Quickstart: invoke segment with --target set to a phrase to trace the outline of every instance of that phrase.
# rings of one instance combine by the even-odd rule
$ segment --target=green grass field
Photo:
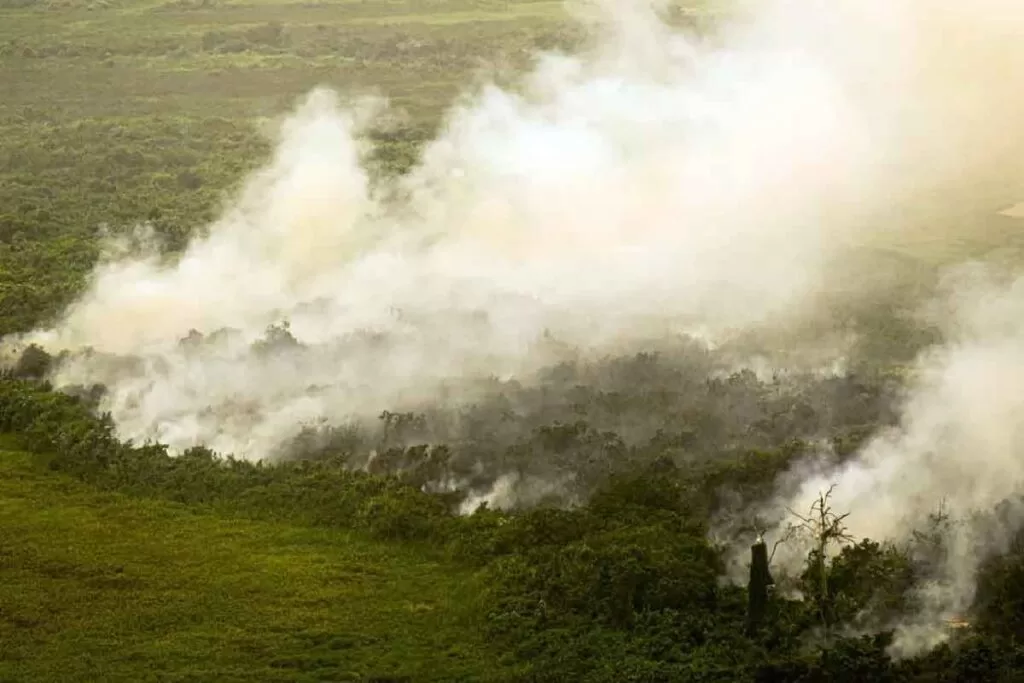
[[[480,588],[465,570],[442,562],[426,548],[373,542],[347,532],[246,521],[174,504],[100,492],[71,479],[43,470],[25,453],[0,451],[0,681],[315,681],[484,680],[500,671],[497,653],[487,651],[480,640],[476,599]]]

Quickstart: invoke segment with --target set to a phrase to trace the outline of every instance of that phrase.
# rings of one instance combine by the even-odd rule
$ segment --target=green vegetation
[[[391,448],[390,459],[414,464],[395,474],[370,474],[351,467],[359,449],[336,450],[272,466],[218,458],[199,448],[174,459],[158,446],[130,446],[114,439],[110,422],[94,415],[87,402],[12,378],[0,384],[0,428],[18,448],[35,455],[4,453],[3,522],[4,668],[17,680],[54,680],[59,661],[86,653],[114,679],[162,669],[174,680],[228,680],[262,671],[268,680],[404,680],[658,681],[921,681],[1014,680],[1022,656],[1016,612],[1024,552],[1016,549],[986,567],[970,632],[922,658],[893,663],[886,653],[891,631],[863,637],[850,629],[867,617],[882,625],[914,609],[915,588],[928,574],[933,535],[923,529],[919,546],[900,547],[863,540],[824,562],[816,549],[808,555],[805,572],[790,579],[810,599],[771,598],[762,629],[747,632],[745,589],[722,583],[724,551],[707,540],[710,515],[727,499],[752,501],[769,493],[774,476],[803,451],[799,441],[771,451],[745,451],[694,460],[684,470],[665,457],[680,440],[659,434],[645,447],[618,451],[613,474],[597,480],[586,506],[567,509],[545,506],[510,514],[482,509],[467,517],[454,514],[458,495],[425,493],[412,483],[430,463],[443,469],[458,461],[458,449]],[[550,465],[589,439],[586,427],[555,424],[538,431],[533,461]],[[805,523],[827,545],[842,536],[841,520],[826,509],[820,526],[811,513]],[[200,669],[185,653],[209,651]],[[732,386],[765,389],[748,379]]]
[[[43,469],[26,454],[6,450],[0,460],[0,681],[198,681],[431,680],[486,679],[495,668],[494,656],[481,641],[475,599],[477,589],[469,572],[418,546],[376,543],[357,533],[277,522],[255,522],[197,507],[108,493]]]
[[[928,552],[865,540],[826,560],[821,550],[843,531],[818,532],[822,543],[789,582],[809,599],[773,595],[759,629],[748,631],[746,589],[724,582],[725,550],[708,539],[716,512],[770,496],[773,479],[815,443],[828,442],[844,457],[877,428],[892,423],[900,386],[890,367],[861,362],[844,378],[805,377],[785,386],[745,373],[722,377],[703,353],[685,348],[668,360],[652,354],[553,369],[532,389],[508,384],[462,416],[460,433],[446,432],[444,415],[383,414],[379,430],[338,427],[306,430],[290,447],[295,459],[272,466],[224,458],[199,448],[172,459],[160,445],[121,444],[95,406],[102,387],[61,395],[42,383],[51,358],[30,348],[0,391],[0,680],[5,681],[715,681],[1013,681],[1024,671],[1024,542],[984,567],[970,629],[927,655],[894,663],[887,653],[894,618],[914,610],[917,589],[928,576]],[[486,57],[515,69],[537,48],[573,44],[581,39],[551,0],[482,0],[289,2],[285,0],[0,0],[0,335],[29,329],[57,314],[80,290],[98,255],[100,230],[121,233],[148,222],[169,251],[180,249],[270,148],[258,127],[314,85],[329,84],[351,94],[379,89],[406,116],[374,132],[373,173],[400,174],[434,131],[444,108]],[[563,483],[528,511],[457,513],[471,499],[430,485],[448,478],[485,491],[502,472]],[[865,342],[910,353],[924,342],[879,314],[866,323],[886,329]]]

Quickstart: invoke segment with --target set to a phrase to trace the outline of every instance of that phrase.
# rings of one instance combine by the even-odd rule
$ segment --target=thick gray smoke
[[[269,456],[306,421],[354,419],[438,401],[468,399],[460,388],[473,377],[530,375],[571,348],[584,355],[628,351],[639,341],[686,332],[716,343],[778,329],[804,329],[835,358],[843,354],[842,337],[812,323],[823,310],[873,289],[872,260],[859,248],[923,252],[958,241],[976,227],[969,217],[1002,210],[1020,199],[1024,175],[1024,5],[1017,0],[771,0],[741,4],[713,35],[698,38],[669,28],[652,3],[605,0],[579,8],[594,30],[596,47],[580,55],[543,54],[515,92],[489,85],[462,97],[410,175],[376,189],[364,173],[362,133],[386,107],[382,102],[347,103],[331,92],[314,91],[282,125],[274,158],[249,181],[231,208],[171,264],[145,253],[112,257],[99,266],[86,293],[55,327],[29,336],[51,350],[93,348],[95,353],[73,355],[54,378],[58,385],[102,383],[111,389],[104,402],[124,438],[161,440],[177,450],[200,443],[250,459]],[[853,533],[900,540],[944,496],[959,513],[984,508],[1022,490],[1024,402],[1024,284],[1000,285],[973,280],[950,284],[941,317],[949,344],[921,359],[899,429],[880,435],[846,467],[806,482],[788,502],[799,509],[827,481],[838,481],[836,506],[850,508]],[[947,589],[930,596],[935,612],[958,609],[970,596],[974,559],[949,560]],[[279,330],[261,345],[267,327],[288,320],[292,337]],[[178,343],[192,329],[208,336]]]

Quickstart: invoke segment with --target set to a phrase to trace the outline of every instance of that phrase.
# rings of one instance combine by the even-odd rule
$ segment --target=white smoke
[[[103,383],[111,390],[104,402],[125,438],[163,440],[175,450],[200,443],[250,458],[266,457],[304,421],[357,417],[429,401],[467,377],[528,374],[552,358],[541,343],[546,334],[593,353],[626,350],[634,340],[696,329],[713,339],[798,319],[828,299],[830,268],[851,244],[897,244],[924,226],[941,240],[954,221],[934,219],[977,206],[994,211],[1020,176],[1024,102],[1014,81],[1024,71],[1023,12],[1011,0],[986,0],[969,6],[950,0],[777,0],[740,12],[713,37],[700,39],[668,28],[651,4],[607,1],[586,5],[600,48],[580,55],[544,55],[516,92],[489,86],[463,98],[411,174],[379,193],[405,200],[378,201],[363,169],[361,134],[383,105],[363,102],[345,108],[332,92],[314,91],[283,125],[274,159],[249,181],[232,207],[173,264],[149,254],[100,264],[87,291],[56,327],[30,336],[50,349],[91,349],[135,357],[130,365],[83,354],[62,365],[57,385]],[[267,326],[286,320],[304,348],[254,355],[248,347]],[[189,331],[236,330],[198,348],[183,349],[176,342]]]
[[[460,505],[460,514],[471,514],[484,505],[490,509],[506,510],[521,506],[530,506],[541,502],[548,496],[562,498],[569,482],[525,476],[512,472],[500,475],[486,493],[470,494]]]
[[[152,254],[112,257],[99,265],[86,292],[55,327],[27,337],[52,350],[91,348],[98,353],[74,353],[53,378],[58,385],[102,383],[110,389],[101,408],[111,412],[122,438],[161,440],[177,450],[201,443],[248,458],[266,457],[309,421],[340,421],[447,400],[467,400],[465,380],[494,375],[527,378],[561,353],[550,337],[588,354],[627,351],[640,340],[694,331],[711,340],[799,323],[853,291],[871,289],[871,270],[852,283],[835,281],[852,248],[952,244],[975,228],[970,216],[999,211],[1019,200],[1024,166],[1024,5],[1015,0],[767,0],[743,7],[712,36],[699,38],[668,27],[651,3],[605,0],[585,6],[599,47],[579,55],[545,54],[515,92],[488,85],[460,99],[410,175],[374,190],[364,171],[362,133],[384,109],[380,101],[348,104],[329,91],[314,91],[282,126],[274,158],[248,182],[231,208],[171,264]],[[837,482],[835,506],[851,510],[851,532],[878,539],[903,539],[944,497],[958,515],[985,509],[1024,490],[1024,280],[1002,285],[974,280],[953,282],[942,315],[949,343],[922,358],[898,430],[878,435],[848,466],[806,481],[788,503],[798,510],[829,481]],[[969,605],[979,552],[951,557],[941,587],[925,596],[929,615],[901,631],[903,651],[935,641],[931,618]],[[299,343],[251,349],[267,327],[284,321]],[[199,345],[178,343],[192,329],[211,336]],[[499,504],[514,482],[507,480],[488,502]],[[995,548],[999,535],[986,532],[985,549]],[[980,535],[971,532],[962,547],[976,548]]]
[[[964,616],[973,604],[976,574],[983,561],[1004,549],[1024,522],[1024,513],[1019,498],[1024,492],[1024,320],[1024,276],[1008,282],[978,263],[953,271],[943,286],[944,295],[929,312],[936,323],[945,326],[946,343],[919,357],[898,426],[875,436],[855,457],[834,468],[822,463],[802,463],[786,479],[797,484],[795,493],[778,502],[773,515],[783,524],[787,510],[805,511],[822,492],[834,486],[829,501],[836,514],[849,513],[845,524],[852,537],[909,542],[917,531],[928,530],[931,516],[941,507],[953,522],[944,533],[945,550],[930,578],[916,596],[922,608],[909,620],[897,625],[896,654],[913,654],[933,647],[948,637],[946,621]],[[778,564],[797,570],[807,549],[796,546],[780,552]]]
[[[659,20],[658,3],[604,0],[577,7],[593,29],[597,48],[578,55],[545,54],[515,92],[489,85],[462,97],[410,175],[374,190],[363,167],[363,132],[384,112],[385,102],[349,102],[326,90],[313,91],[282,125],[274,158],[250,179],[232,206],[171,264],[154,253],[113,254],[97,267],[87,291],[55,327],[25,337],[52,350],[95,350],[71,355],[54,378],[57,385],[104,383],[110,390],[103,402],[125,439],[157,439],[177,450],[200,444],[248,458],[268,457],[306,422],[349,420],[445,400],[468,400],[465,381],[493,375],[526,378],[570,347],[592,354],[626,351],[638,341],[685,332],[713,340],[801,323],[845,296],[872,288],[871,260],[855,282],[837,282],[837,264],[852,263],[852,248],[955,244],[977,226],[970,217],[1003,209],[1020,199],[1024,169],[1024,6],[1017,0],[771,0],[744,5],[711,36],[689,36]],[[850,533],[877,539],[905,540],[943,498],[955,516],[968,518],[1024,491],[1024,279],[1000,283],[976,275],[952,279],[933,314],[945,327],[947,342],[920,359],[898,429],[880,434],[839,470],[824,463],[782,503],[799,510],[833,481],[835,509],[849,512]],[[922,596],[926,611],[900,629],[899,652],[913,652],[941,640],[940,620],[970,605],[977,565],[1021,520],[1011,514],[995,532],[976,523],[958,531],[940,577]],[[286,320],[299,345],[284,342],[252,350],[267,328]],[[506,477],[490,495],[470,502],[503,505],[519,483]],[[208,335],[200,345],[178,343],[192,329]]]

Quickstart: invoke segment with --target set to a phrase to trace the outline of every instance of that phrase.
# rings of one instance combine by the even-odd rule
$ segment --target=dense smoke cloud
[[[740,5],[711,35],[689,35],[660,20],[657,4],[604,0],[576,7],[596,38],[581,55],[543,54],[515,92],[490,85],[466,94],[451,110],[416,168],[401,179],[374,187],[364,170],[363,132],[387,109],[382,101],[346,103],[332,92],[316,91],[282,124],[274,158],[247,183],[234,204],[172,264],[151,253],[117,254],[99,265],[85,294],[54,328],[27,337],[51,350],[92,348],[69,356],[53,379],[59,385],[102,383],[110,389],[103,402],[124,438],[161,440],[177,450],[200,443],[250,459],[271,455],[306,422],[373,417],[381,411],[472,399],[469,380],[491,376],[523,379],[565,356],[627,353],[648,340],[688,334],[718,345],[737,338],[779,339],[818,352],[821,361],[840,361],[850,339],[829,313],[848,301],[878,295],[882,252],[956,243],[978,227],[978,215],[992,215],[1019,200],[1024,172],[1024,5],[1015,0],[770,0]],[[835,505],[852,510],[851,532],[878,538],[904,539],[944,497],[958,515],[968,515],[1021,492],[1024,364],[1024,284],[983,282],[976,278],[950,280],[934,310],[948,342],[920,359],[898,429],[879,434],[859,455],[836,470],[827,463],[783,502],[799,509],[828,482],[837,482]],[[968,602],[977,553],[950,563],[929,609],[955,611]],[[985,531],[986,548],[998,546],[998,534]]]
[[[887,246],[926,226],[936,240],[956,225],[938,217],[976,205],[994,211],[1014,177],[1022,141],[1015,128],[1024,104],[1010,81],[1024,64],[1016,4],[991,0],[964,9],[961,2],[766,2],[741,12],[712,37],[699,38],[670,29],[651,5],[605,1],[580,7],[595,29],[596,48],[578,56],[544,55],[516,93],[489,86],[462,98],[415,169],[395,187],[372,190],[363,168],[361,134],[384,106],[371,101],[345,106],[331,92],[314,91],[282,126],[274,159],[251,178],[233,206],[173,264],[151,255],[121,257],[99,265],[89,289],[55,328],[32,336],[50,349],[82,348],[134,357],[129,365],[83,355],[63,365],[57,384],[101,382],[111,389],[105,401],[124,437],[159,439],[178,449],[202,442],[247,457],[267,456],[305,420],[357,417],[429,401],[464,378],[486,375],[524,376],[556,357],[550,338],[587,352],[621,352],[637,341],[684,331],[717,341],[764,327],[784,328],[833,303],[831,290],[858,291],[872,275],[863,267],[845,284],[833,278],[851,245]],[[255,355],[249,348],[268,326],[287,320],[300,343]],[[234,331],[185,349],[177,342],[190,331]],[[376,193],[405,199],[379,202]]]

